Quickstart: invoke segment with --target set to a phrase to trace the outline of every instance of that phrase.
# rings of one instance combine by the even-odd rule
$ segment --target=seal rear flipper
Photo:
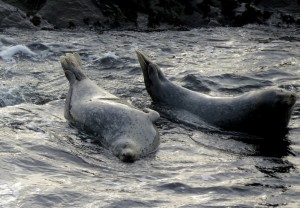
[[[74,54],[68,53],[64,56],[61,56],[60,58],[61,64],[66,76],[70,83],[74,82],[74,78],[75,76],[76,80],[80,81],[86,78],[86,77],[82,71],[81,70],[82,67],[80,57],[78,53],[72,53]]]
[[[76,78],[75,74],[70,71],[64,71],[66,77],[69,81],[71,85],[75,82]]]
[[[153,122],[157,121],[160,117],[160,114],[157,112],[151,109],[147,108],[143,109],[143,110],[147,115],[148,118]]]

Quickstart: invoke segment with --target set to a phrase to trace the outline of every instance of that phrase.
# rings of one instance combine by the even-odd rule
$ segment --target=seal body
[[[122,100],[99,87],[82,73],[81,68],[80,56],[76,54],[67,54],[61,58],[62,67],[70,84],[70,88],[66,99],[65,110],[65,117],[76,126],[93,133],[100,141],[103,146],[109,149],[121,160],[125,162],[132,162],[155,151],[158,147],[160,143],[159,135],[153,123],[159,118],[159,114],[155,111],[148,109],[141,111],[137,109],[127,102]]]
[[[157,65],[152,62],[147,56],[140,51],[136,51],[143,73],[146,89],[154,102],[163,104],[178,109],[182,109],[187,111],[198,117],[203,121],[225,130],[243,132],[265,137],[275,135],[286,132],[296,98],[295,94],[279,88],[272,88],[260,90],[233,97],[214,97],[186,89],[171,82],[167,79]]]

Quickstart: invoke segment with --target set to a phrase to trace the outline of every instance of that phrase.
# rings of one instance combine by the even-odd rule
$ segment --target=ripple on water
[[[299,96],[299,31],[292,29],[280,29],[257,26],[248,26],[244,28],[205,28],[182,32],[167,31],[148,33],[128,31],[110,31],[101,34],[89,31],[82,32],[28,31],[9,30],[1,33],[0,48],[21,44],[37,54],[34,58],[17,53],[12,56],[14,62],[10,63],[0,60],[0,74],[2,81],[0,89],[0,127],[0,167],[0,206],[13,207],[20,205],[27,207],[242,207],[295,206],[299,204],[299,159],[300,153],[299,134],[299,106],[297,102],[288,133],[282,142],[264,142],[212,128],[204,123],[200,126],[196,125],[191,115],[166,109],[153,103],[146,91],[138,62],[134,50],[138,48],[145,51],[173,81],[193,90],[214,95],[231,96],[240,94],[244,92],[272,86],[278,86],[294,92]],[[64,100],[69,86],[58,61],[60,56],[67,52],[77,52],[81,55],[86,74],[103,88],[120,97],[131,100],[138,108],[151,107],[161,112],[161,117],[156,124],[161,136],[160,149],[155,153],[132,164],[122,163],[109,151],[102,148],[95,138],[70,126],[63,117]],[[190,118],[190,122],[181,122],[178,116]],[[172,112],[177,115],[168,116]]]
[[[10,106],[15,105],[22,103],[26,101],[25,98],[20,91],[21,90],[17,87],[16,86],[12,87],[4,86],[0,86],[0,107]]]
[[[15,45],[13,46],[2,46],[0,49],[0,58],[7,62],[11,63],[15,63],[15,59],[13,57],[16,55],[18,55],[18,58],[22,58],[33,57],[37,55],[37,54],[30,50],[27,46],[23,45]]]

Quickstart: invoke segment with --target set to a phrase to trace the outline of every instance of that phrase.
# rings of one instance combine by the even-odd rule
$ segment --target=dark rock
[[[0,0],[0,28],[4,28],[13,27],[30,29],[34,29],[35,27],[30,21],[26,14],[19,9],[4,2]]]
[[[34,14],[45,4],[47,0],[14,0],[2,0],[5,2],[18,8],[27,13],[32,13]]]
[[[287,25],[300,25],[300,0],[150,0],[65,0],[61,1],[57,0],[2,0],[19,9],[21,15],[17,18],[15,13],[13,17],[9,16],[15,23],[10,26],[28,27],[28,23],[33,28],[37,27],[42,29],[49,28],[69,28],[84,27],[104,29],[110,29],[114,28],[123,29],[153,30],[186,28],[206,26],[242,26],[248,24],[258,24]],[[16,24],[18,18],[25,19],[24,23],[21,21]],[[7,19],[2,11],[3,19]]]
[[[266,13],[270,14],[270,18],[273,21],[265,20],[271,22],[272,25],[274,23],[279,25],[282,24],[297,24],[297,19],[299,19],[300,17],[300,7],[299,0],[256,0],[255,2],[257,7],[265,11],[265,13]]]
[[[242,3],[239,7],[234,10],[235,12],[235,19],[233,22],[234,26],[242,26],[242,25],[254,23],[263,24],[266,19],[270,17],[270,14],[266,13],[265,13],[261,10],[253,5],[245,3]]]
[[[293,18],[294,17],[288,14],[282,14],[281,17],[283,21],[284,22],[290,24],[291,24],[295,23],[295,19]]]
[[[202,13],[204,18],[208,16],[208,15],[211,11],[211,7],[210,2],[209,0],[205,0],[196,4],[196,7],[200,14],[201,13]]]
[[[217,27],[222,25],[217,21],[218,20],[213,19],[212,19],[208,22],[207,26],[212,27]]]
[[[239,6],[237,0],[221,0],[222,10],[222,14],[226,17],[230,19],[234,18],[234,13],[233,11]]]
[[[65,0],[61,1],[53,0],[47,0],[38,13],[42,17],[57,28],[72,28],[80,26],[86,26],[86,23],[93,25],[102,25],[102,23],[109,19],[105,18],[101,10],[96,6],[92,0]]]
[[[40,26],[41,22],[42,22],[40,17],[38,16],[32,16],[30,19],[30,20],[34,26]]]

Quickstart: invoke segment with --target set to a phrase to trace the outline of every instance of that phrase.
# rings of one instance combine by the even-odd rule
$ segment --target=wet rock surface
[[[27,28],[34,28],[34,25],[31,24],[30,20],[23,11],[15,7],[5,3],[2,1],[0,1],[0,27],[8,27]]]
[[[68,0],[64,1],[48,0],[22,0],[18,1],[8,0],[0,1],[1,13],[3,17],[0,23],[0,27],[18,27],[46,29],[53,28],[68,28],[85,27],[103,29],[131,29],[142,30],[165,29],[180,29],[207,26],[242,26],[248,24],[266,24],[279,26],[296,25],[300,25],[300,0],[194,0],[154,0],[150,1],[142,0],[141,1],[131,0],[124,1],[118,0]]]

